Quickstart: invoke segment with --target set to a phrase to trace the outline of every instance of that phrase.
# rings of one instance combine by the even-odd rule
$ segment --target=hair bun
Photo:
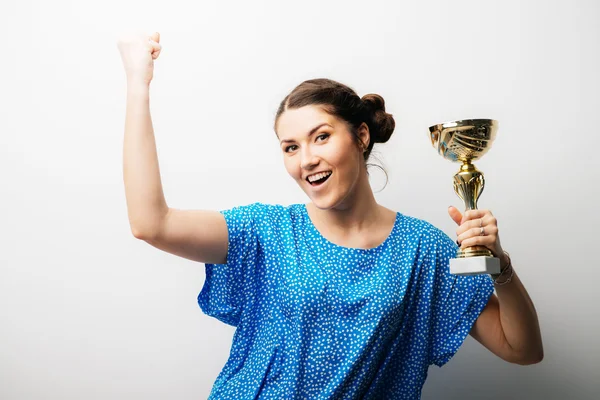
[[[385,101],[379,94],[368,94],[362,97],[363,103],[370,113],[371,115],[372,123],[370,127],[372,138],[375,143],[384,143],[389,140],[395,128],[395,121],[392,115],[385,112]]]

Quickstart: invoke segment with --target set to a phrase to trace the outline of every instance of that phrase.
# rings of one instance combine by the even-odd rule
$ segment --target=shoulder
[[[406,246],[414,249],[417,253],[417,257],[426,263],[454,256],[458,247],[454,240],[449,237],[445,232],[427,220],[411,216],[401,214],[400,228],[398,233],[402,237],[401,241]]]
[[[402,232],[406,234],[411,234],[416,236],[423,242],[430,242],[435,243],[447,241],[453,242],[446,233],[428,221],[420,218],[399,213],[401,217],[401,224],[400,224]]]
[[[229,219],[234,218],[239,220],[240,219],[260,224],[270,224],[293,220],[296,216],[300,215],[302,204],[293,204],[286,206],[278,204],[268,204],[260,202],[255,202],[249,204],[236,206],[232,208],[220,211]]]

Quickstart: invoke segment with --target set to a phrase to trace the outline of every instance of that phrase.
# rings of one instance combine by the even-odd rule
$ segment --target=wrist
[[[501,257],[500,258],[500,264],[501,270],[505,270],[510,264],[511,262],[510,257],[509,257],[507,252],[503,252]]]
[[[128,92],[137,93],[145,93],[149,92],[149,83],[144,81],[143,79],[136,78],[132,78],[127,80],[127,86]]]
[[[511,261],[510,256],[505,250],[503,253],[503,257],[501,257],[501,269],[500,273],[496,274],[490,274],[495,284],[502,285],[511,282],[514,275],[514,272]],[[505,274],[510,276],[500,283],[499,278]]]

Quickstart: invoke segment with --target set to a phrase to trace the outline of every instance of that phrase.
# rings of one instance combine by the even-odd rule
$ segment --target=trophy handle
[[[465,160],[461,166],[459,172],[454,175],[454,188],[455,192],[463,201],[465,206],[465,210],[472,210],[477,209],[477,202],[485,186],[485,181],[483,173],[476,168],[469,160]],[[457,256],[459,258],[482,256],[493,257],[491,252],[486,246],[473,246],[459,250]]]

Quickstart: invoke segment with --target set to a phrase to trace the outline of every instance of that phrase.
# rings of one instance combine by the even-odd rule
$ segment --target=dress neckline
[[[339,250],[348,251],[352,251],[364,253],[369,253],[376,252],[386,246],[392,239],[399,227],[402,214],[400,212],[396,212],[395,220],[392,229],[383,242],[374,247],[365,249],[363,248],[342,246],[332,242],[328,239],[324,237],[314,224],[308,213],[307,206],[306,204],[301,204],[301,210],[309,228],[319,240],[328,246]]]

